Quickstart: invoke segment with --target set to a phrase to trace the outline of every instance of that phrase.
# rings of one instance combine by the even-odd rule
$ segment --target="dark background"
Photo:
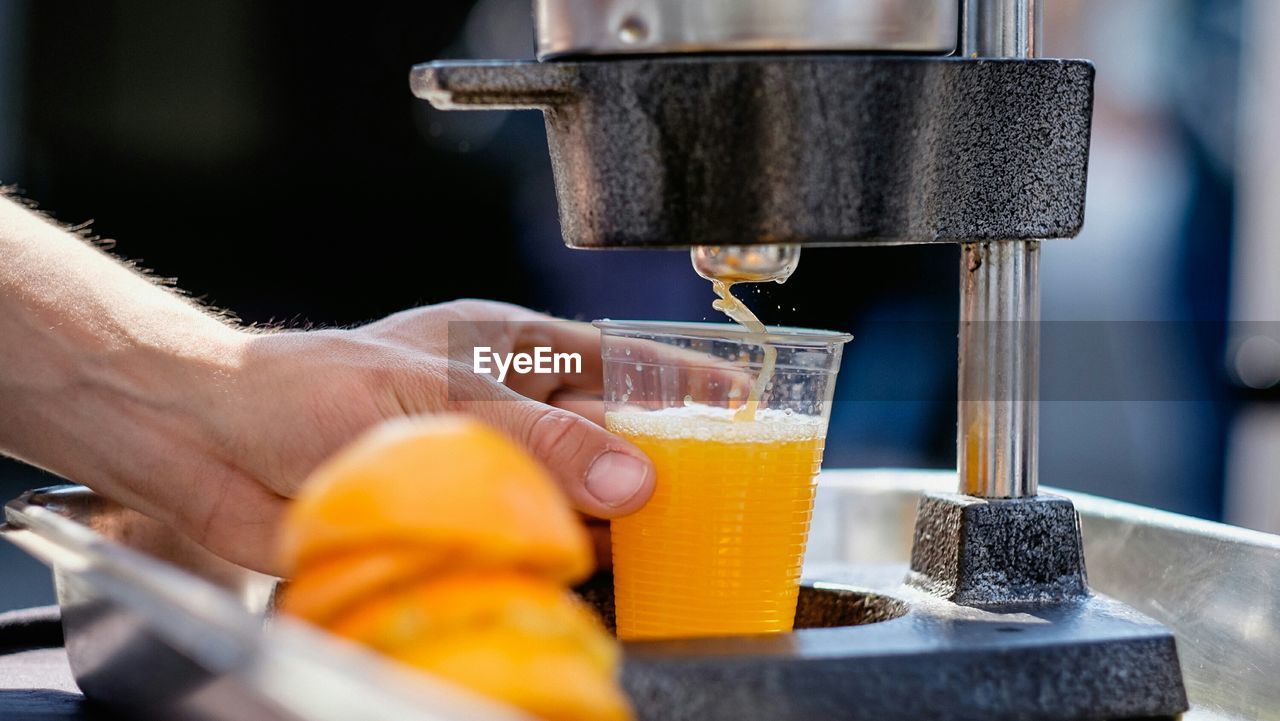
[[[529,57],[533,50],[528,5],[524,0],[322,3],[287,0],[0,0],[0,183],[11,184],[65,223],[87,222],[121,254],[251,324],[354,325],[408,307],[467,296],[506,300],[567,317],[708,319],[713,295],[680,252],[569,251],[560,241],[541,119],[537,113],[439,113],[411,96],[406,78],[411,64],[441,57]],[[1219,320],[1226,316],[1233,194],[1232,171],[1211,148],[1218,125],[1198,129],[1197,104],[1180,101],[1184,94],[1234,92],[1239,3],[1213,1],[1142,4],[1166,23],[1152,30],[1148,15],[1131,16],[1103,1],[1062,0],[1049,18],[1052,55],[1093,57],[1099,64],[1099,95],[1086,234],[1045,250],[1045,318]],[[958,252],[952,247],[806,250],[790,284],[752,290],[747,299],[766,322],[847,330],[858,336],[847,352],[828,447],[827,466],[954,466],[955,346]],[[1220,400],[1222,338],[1190,335],[1144,351],[1194,399],[1148,406],[1121,400],[1044,408],[1041,481],[1210,517],[1222,517],[1225,440],[1232,405]],[[1160,27],[1184,29],[1174,53],[1203,52],[1216,64],[1198,90],[1152,79],[1156,97],[1134,99],[1132,64],[1169,44]],[[0,545],[0,609],[47,599],[32,562]],[[6,497],[50,479],[0,460],[0,488]],[[1118,238],[1165,260],[1112,276],[1106,269],[1125,260]],[[936,338],[865,331],[919,319],[951,329]],[[1120,23],[1134,31],[1121,49],[1099,29]],[[1143,210],[1144,237],[1128,232],[1134,206]],[[1119,187],[1134,195],[1129,204],[1096,195]],[[888,395],[902,401],[847,400]],[[1136,301],[1129,290],[1153,287]]]

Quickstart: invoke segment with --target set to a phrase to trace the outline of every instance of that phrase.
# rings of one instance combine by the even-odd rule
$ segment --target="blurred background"
[[[67,224],[91,222],[94,234],[115,241],[115,251],[250,323],[294,326],[358,324],[407,307],[469,296],[506,300],[570,318],[711,319],[711,291],[681,252],[569,251],[561,243],[541,117],[536,113],[439,113],[409,95],[409,65],[439,57],[520,58],[533,56],[529,0],[366,1],[357,7],[291,0],[0,0],[0,178]],[[1046,0],[1046,55],[1090,58],[1098,70],[1087,221],[1080,238],[1045,243],[1042,259],[1044,333],[1041,482],[1280,532],[1280,331],[1280,128],[1280,65],[1265,41],[1280,36],[1280,4],[1269,0]],[[858,336],[847,352],[828,444],[828,467],[916,466],[954,468],[957,248],[809,249],[788,285],[751,289],[746,298],[766,322],[847,330]],[[0,543],[0,609],[51,601],[47,572],[15,549]],[[0,460],[0,497],[58,480]]]

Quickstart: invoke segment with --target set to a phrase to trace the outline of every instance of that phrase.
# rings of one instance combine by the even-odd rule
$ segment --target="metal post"
[[[1039,282],[1038,241],[996,241],[962,244],[959,343],[957,458],[961,493],[982,498],[1015,498],[1035,496],[1038,483]],[[1040,40],[1043,0],[963,0],[961,50],[965,57],[1035,58]]]

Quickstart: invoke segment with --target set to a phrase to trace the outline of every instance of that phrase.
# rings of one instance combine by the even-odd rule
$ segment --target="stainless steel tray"
[[[416,719],[510,719],[517,715],[444,684],[402,670],[364,651],[282,618],[264,622],[275,580],[225,563],[156,523],[74,486],[32,493],[8,504],[5,536],[53,567],[73,673],[87,696],[146,717],[243,720]],[[1192,707],[1187,719],[1280,719],[1280,538],[1069,492],[1082,514],[1091,585],[1098,590],[1131,605],[1175,630]],[[902,564],[908,560],[917,497],[922,490],[953,490],[953,473],[912,471],[830,471],[822,475],[808,557],[811,579],[833,565]]]
[[[1092,589],[1126,603],[1174,631],[1192,710],[1183,717],[1188,721],[1245,720],[1280,721],[1280,537],[1083,494],[1045,489],[1071,498],[1081,515],[1089,580]],[[917,495],[922,491],[955,491],[955,474],[930,471],[836,471],[823,475],[807,559],[810,564],[905,562],[909,557]]]
[[[77,683],[87,696],[132,718],[244,721],[462,721],[528,721],[528,717],[421,674],[412,674],[368,652],[286,618],[266,618],[276,580],[227,563],[155,521],[103,499],[82,487],[68,486],[28,493],[6,505],[4,536],[53,568],[70,665]]]

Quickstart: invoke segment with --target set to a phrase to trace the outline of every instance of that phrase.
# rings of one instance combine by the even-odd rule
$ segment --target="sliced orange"
[[[281,562],[294,578],[281,595],[279,608],[420,669],[522,709],[548,721],[624,721],[632,716],[626,699],[616,682],[620,651],[597,619],[565,586],[588,575],[594,561],[590,538],[549,474],[519,446],[495,430],[462,416],[392,421],[364,435],[315,471],[287,513],[281,533]]]
[[[344,610],[366,599],[407,584],[449,564],[450,559],[418,547],[405,546],[397,548],[360,549],[317,561],[297,571],[293,580],[286,585],[278,601],[278,610],[323,626]]]
[[[524,709],[547,721],[621,720],[630,718],[630,708],[614,681],[619,652],[592,613],[571,593],[544,580],[513,573],[453,574],[382,595],[345,612],[329,626],[335,633],[365,644],[403,662]]]
[[[288,512],[281,532],[281,560],[290,572],[356,548],[421,546],[429,556],[441,549],[462,549],[470,560],[490,565],[510,565],[534,571],[555,582],[572,583],[588,575],[594,562],[589,540],[552,478],[532,457],[501,433],[463,415],[389,421],[361,437],[315,471]]]

